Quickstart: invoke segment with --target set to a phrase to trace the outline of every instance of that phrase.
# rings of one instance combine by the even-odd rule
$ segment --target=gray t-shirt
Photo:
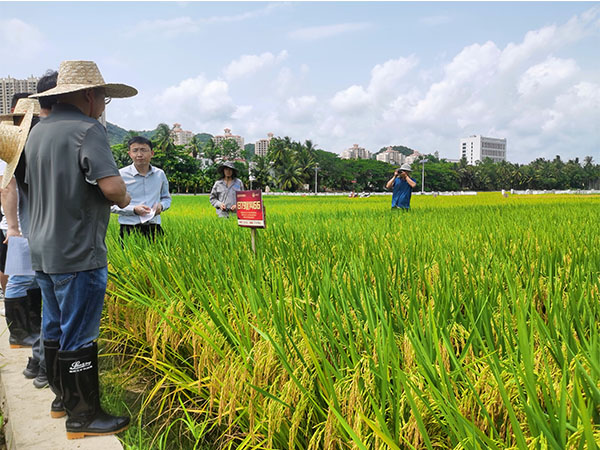
[[[50,274],[76,272],[100,268],[107,265],[107,254],[105,239],[110,213],[110,203],[103,195],[96,183],[98,179],[119,175],[108,141],[106,131],[97,120],[87,117],[76,107],[65,104],[55,104],[51,114],[32,129],[25,148],[27,163],[25,180],[29,187],[29,202],[30,228],[29,239],[33,269]]]

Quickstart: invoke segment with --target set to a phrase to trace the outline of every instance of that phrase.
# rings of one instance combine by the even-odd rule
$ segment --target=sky
[[[152,130],[160,123],[180,123],[184,130],[218,135],[227,127],[250,143],[272,134],[300,141],[310,140],[320,149],[338,153],[356,144],[374,153],[388,145],[403,145],[427,154],[438,151],[440,157],[458,159],[460,139],[474,134],[507,139],[507,159],[518,164],[560,155],[563,160],[591,156],[600,163],[600,2],[539,2],[28,2],[0,2],[0,77],[40,76],[48,69],[57,69],[62,60],[92,60],[97,63],[106,82],[125,83],[139,89],[137,97],[113,100],[107,107],[107,120],[128,130]]]

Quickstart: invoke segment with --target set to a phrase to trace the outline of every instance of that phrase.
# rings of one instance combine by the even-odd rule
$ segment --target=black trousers
[[[144,224],[128,225],[120,224],[120,235],[121,241],[125,236],[136,232],[141,234],[149,239],[154,239],[157,235],[160,236],[164,234],[160,224]]]

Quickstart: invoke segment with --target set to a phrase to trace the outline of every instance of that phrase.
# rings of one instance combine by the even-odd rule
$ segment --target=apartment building
[[[268,133],[267,138],[265,139],[261,139],[255,142],[255,155],[262,157],[266,156],[268,152],[269,143],[273,137],[273,133]]]
[[[392,149],[393,148],[389,147],[387,149],[376,155],[376,160],[384,162],[394,165],[400,165],[405,162],[406,156],[400,152]]]
[[[358,146],[358,144],[354,144],[352,147],[343,151],[340,156],[341,159],[371,159],[371,153],[364,148]]]
[[[194,132],[181,129],[181,124],[175,123],[171,131],[171,136],[175,145],[186,145],[190,143],[194,136]]]
[[[224,131],[224,135],[217,135],[212,138],[216,146],[218,146],[224,141],[230,139],[235,141],[238,145],[240,151],[244,149],[244,138],[238,135],[234,135],[231,133],[231,129],[225,127]]]
[[[10,77],[4,78],[0,78],[0,114],[6,114],[10,113],[11,100],[14,94],[23,92],[36,93],[37,91],[37,83],[39,78],[31,76],[25,80],[21,79],[17,79]]]

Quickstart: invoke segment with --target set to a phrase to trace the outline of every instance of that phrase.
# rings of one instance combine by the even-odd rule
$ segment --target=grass
[[[132,239],[123,250],[118,246],[116,225],[109,229],[111,279],[103,331],[105,349],[113,355],[124,390],[137,394],[134,412],[140,422],[125,439],[126,448],[266,448],[325,449],[596,448],[600,435],[600,302],[600,239],[593,225],[600,217],[598,196],[502,196],[492,193],[469,197],[414,197],[409,214],[389,211],[389,196],[363,199],[266,197],[267,229],[259,231],[257,256],[251,254],[249,230],[238,228],[235,220],[218,219],[205,197],[176,197],[162,220],[168,236],[151,246],[143,239]]]

